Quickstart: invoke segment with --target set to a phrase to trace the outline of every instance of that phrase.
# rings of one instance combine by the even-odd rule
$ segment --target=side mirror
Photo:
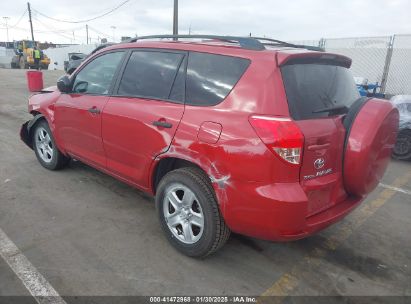
[[[67,93],[71,91],[71,82],[68,76],[67,75],[63,75],[65,76],[60,77],[58,81],[57,82],[57,87],[59,91],[63,93]]]

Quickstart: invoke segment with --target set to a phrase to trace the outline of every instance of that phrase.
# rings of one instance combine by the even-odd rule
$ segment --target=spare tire
[[[345,148],[343,162],[343,181],[347,193],[357,196],[364,196],[374,190],[380,181],[388,165],[395,142],[398,130],[399,120],[399,114],[397,109],[388,101],[377,99],[368,99],[360,98],[351,108],[344,121],[344,125],[347,131],[346,135]]]

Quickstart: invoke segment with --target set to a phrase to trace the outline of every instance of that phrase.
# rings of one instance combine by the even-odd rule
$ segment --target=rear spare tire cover
[[[398,111],[390,102],[377,99],[368,99],[362,106],[348,128],[344,154],[343,175],[344,185],[347,192],[352,195],[363,196],[371,192],[377,186],[386,170],[396,139],[399,121],[399,115]]]

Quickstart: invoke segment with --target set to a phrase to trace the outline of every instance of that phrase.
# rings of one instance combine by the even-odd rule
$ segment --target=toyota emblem
[[[320,168],[324,167],[325,161],[323,158],[319,158],[315,160],[314,163],[314,167],[317,169],[322,169]]]

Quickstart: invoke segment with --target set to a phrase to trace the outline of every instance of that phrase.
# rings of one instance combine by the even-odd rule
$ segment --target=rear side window
[[[118,93],[119,95],[128,96],[132,96],[161,99],[169,99],[170,92],[179,69],[185,55],[179,53],[175,53],[148,51],[135,51],[132,54],[128,62],[119,86]],[[181,96],[176,93],[176,95]]]
[[[296,64],[286,65],[281,68],[282,75],[287,97],[290,113],[293,119],[300,120],[332,116],[334,112],[320,111],[332,108],[349,108],[353,102],[357,100],[360,96],[350,70],[345,67],[327,64],[314,63],[308,64]]]
[[[193,52],[189,54],[187,70],[186,89],[186,104],[204,106],[215,105],[222,101],[230,92],[246,70],[250,63],[249,60],[240,58],[220,55]]]

